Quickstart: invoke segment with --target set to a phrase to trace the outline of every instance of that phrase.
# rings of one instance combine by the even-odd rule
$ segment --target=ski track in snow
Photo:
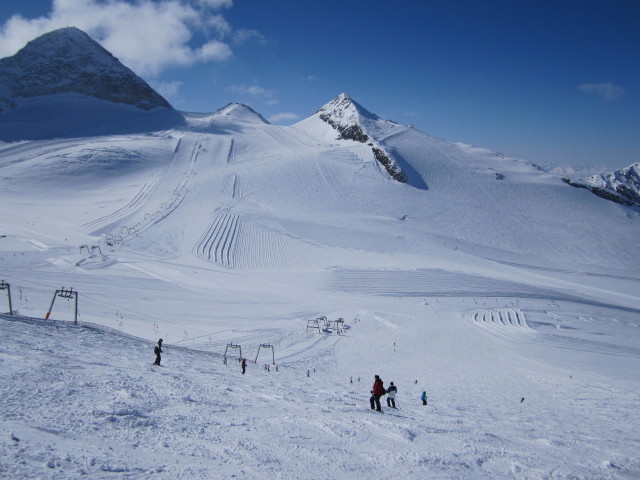
[[[451,272],[435,269],[399,270],[375,270],[363,269],[353,270],[341,269],[334,272],[327,288],[352,293],[363,293],[372,295],[421,297],[430,296],[458,296],[481,297],[503,296],[508,297],[541,298],[553,298],[558,295],[556,291],[514,282],[504,281],[461,272]]]
[[[113,222],[136,210],[145,200],[145,199],[155,187],[155,183],[144,184],[140,190],[128,204],[121,208],[103,217],[90,221],[83,225],[88,229],[92,229],[102,224]]]

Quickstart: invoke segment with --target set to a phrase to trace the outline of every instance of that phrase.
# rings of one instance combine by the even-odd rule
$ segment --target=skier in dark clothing
[[[386,392],[383,385],[383,382],[378,375],[375,375],[375,380],[371,391],[372,397],[371,395],[370,401],[371,409],[376,411],[381,412],[380,397],[384,395]]]
[[[395,396],[397,392],[397,389],[393,382],[391,382],[389,387],[387,390],[387,395],[388,395],[386,400],[387,402],[387,406],[391,408],[396,408],[395,401]]]
[[[427,405],[427,396],[426,391],[423,391],[421,397],[421,399],[423,403],[423,405]]]
[[[246,366],[247,366],[246,359],[247,358],[243,358],[242,361],[241,365],[242,369],[242,374],[245,374]]]
[[[154,364],[160,366],[162,349],[161,350],[163,339],[159,339],[157,346],[155,346],[154,351],[156,358]]]

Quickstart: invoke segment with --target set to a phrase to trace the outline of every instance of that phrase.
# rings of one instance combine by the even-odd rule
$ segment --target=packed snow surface
[[[213,114],[185,114],[181,128],[145,129],[149,116],[120,122],[115,112],[106,131],[0,144],[0,279],[10,286],[13,314],[0,317],[0,478],[177,479],[245,478],[249,479],[482,478],[640,478],[640,249],[640,220],[637,211],[574,188],[528,163],[470,145],[447,143],[405,126],[370,118],[368,134],[392,153],[410,180],[405,184],[391,180],[365,143],[337,139],[330,126],[314,117],[288,128],[270,125],[248,107],[233,104]],[[370,411],[369,392],[376,374],[398,386],[397,410]],[[56,290],[77,291],[80,325],[74,325],[74,299],[55,295]],[[153,344],[163,337],[162,367],[153,366]],[[0,311],[8,312],[9,288],[0,289]],[[241,374],[236,347],[250,362],[246,375]],[[52,105],[53,98],[34,105],[30,118]],[[428,406],[419,400],[426,390]]]

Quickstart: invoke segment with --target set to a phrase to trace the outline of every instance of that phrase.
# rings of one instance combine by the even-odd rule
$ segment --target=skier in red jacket
[[[383,382],[378,375],[375,375],[375,380],[371,391],[372,397],[371,395],[370,401],[371,409],[376,411],[381,412],[380,397],[384,395],[386,392],[383,385]]]

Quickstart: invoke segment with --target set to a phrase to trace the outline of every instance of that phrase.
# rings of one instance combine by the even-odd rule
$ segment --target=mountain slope
[[[163,345],[162,367],[153,366],[153,342],[111,333],[109,328],[78,327],[66,322],[18,319],[0,315],[0,426],[5,433],[0,439],[0,470],[18,478],[171,479],[371,478],[388,478],[388,472],[408,478],[514,478],[514,469],[525,478],[633,478],[640,470],[637,456],[639,419],[635,413],[640,395],[619,369],[612,379],[589,370],[627,364],[630,373],[640,362],[621,347],[603,351],[603,340],[614,342],[621,329],[600,336],[601,344],[590,342],[574,343],[575,350],[532,330],[519,308],[473,312],[477,321],[458,318],[456,301],[449,300],[446,305],[404,305],[402,313],[382,310],[358,313],[358,322],[347,317],[348,328],[342,336],[305,331],[304,324],[269,315],[263,327],[238,340],[249,363],[246,374],[241,374],[237,350],[229,351],[227,365],[222,360],[229,332],[207,335],[196,351],[183,348],[177,337]],[[383,404],[383,414],[369,410],[369,392],[375,373],[398,386],[396,411]],[[526,316],[531,324],[539,317],[568,326],[558,307],[549,307],[552,315]],[[267,337],[275,347],[276,370],[270,352],[258,354],[257,343]],[[581,310],[602,323],[607,311]],[[246,305],[244,312],[259,314],[259,306]],[[618,312],[617,319],[632,320],[634,314]],[[133,289],[139,279],[120,279]],[[428,393],[427,407],[419,400],[422,390]],[[395,299],[377,305],[402,306]],[[555,338],[571,342],[570,332]],[[31,295],[33,288],[24,288],[24,295]]]
[[[234,107],[233,112],[242,112],[241,119],[224,110],[210,115],[187,115],[188,128],[132,138],[104,137],[84,143],[71,139],[54,145],[34,143],[4,148],[0,174],[13,182],[2,187],[7,191],[33,191],[34,181],[39,185],[35,196],[56,195],[58,186],[72,182],[91,193],[93,200],[83,203],[81,211],[61,210],[72,228],[90,235],[120,235],[124,229],[139,233],[128,237],[129,247],[143,251],[150,248],[171,256],[191,255],[238,268],[299,268],[336,266],[387,267],[393,264],[418,267],[432,264],[433,256],[424,254],[441,248],[456,250],[472,256],[516,259],[524,254],[529,262],[556,265],[598,267],[640,268],[640,263],[621,258],[618,252],[634,250],[640,226],[628,209],[585,194],[530,164],[475,147],[444,142],[405,126],[388,125],[387,135],[378,137],[400,162],[411,180],[408,185],[390,180],[365,142],[322,140],[317,129],[270,126],[244,107]],[[314,115],[310,121],[333,132],[332,128]],[[390,250],[403,253],[390,261],[383,252]],[[21,208],[40,210],[36,202]],[[104,172],[96,185],[95,171]],[[214,226],[223,220],[221,234]]]

